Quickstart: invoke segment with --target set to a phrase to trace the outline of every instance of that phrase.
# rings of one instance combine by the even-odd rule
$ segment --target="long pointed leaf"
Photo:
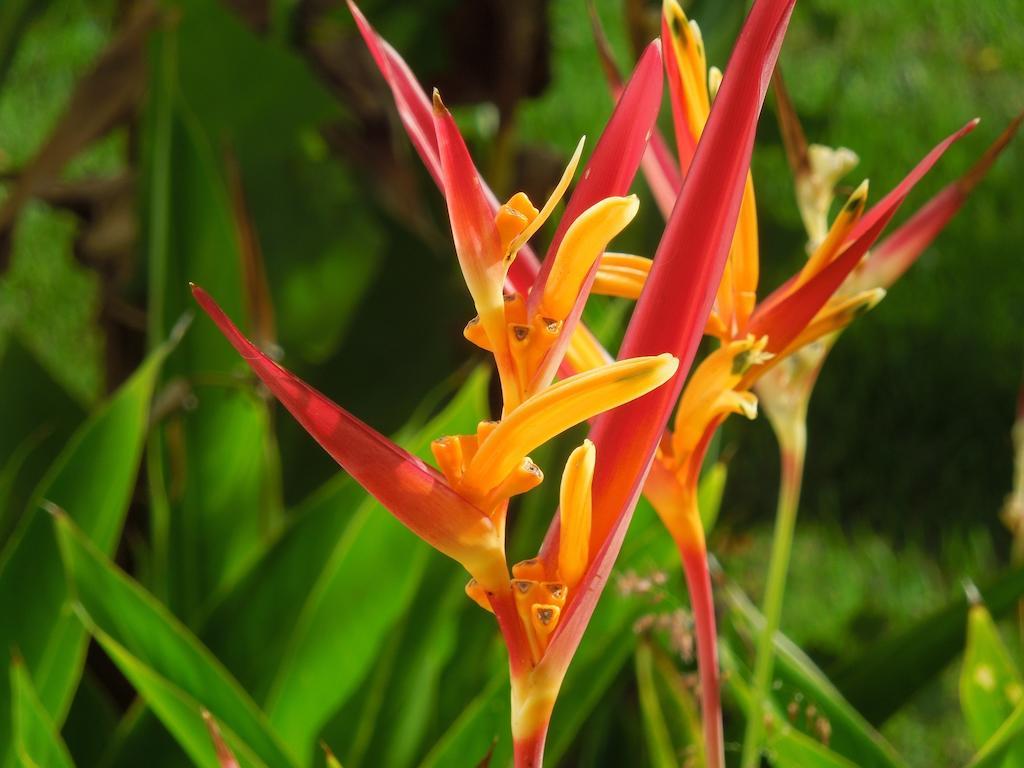
[[[63,506],[85,533],[106,554],[116,547],[135,485],[147,426],[150,401],[159,370],[172,344],[165,344],[155,351],[129,381],[74,434],[37,489],[21,525],[0,556],[0,616],[0,648],[19,648],[40,698],[56,724],[62,723],[84,663],[86,636],[76,620],[63,610],[68,594],[51,525],[38,503],[47,500]],[[0,759],[10,746],[9,687],[4,679],[0,694]]]
[[[287,753],[252,700],[214,657],[166,608],[107,559],[62,512],[55,516],[56,533],[64,566],[77,596],[80,617],[118,667],[134,684],[186,750],[195,755],[199,743],[204,753],[216,759],[199,707],[206,708],[228,732],[228,741],[241,754],[251,754],[268,766],[295,766],[294,758]]]

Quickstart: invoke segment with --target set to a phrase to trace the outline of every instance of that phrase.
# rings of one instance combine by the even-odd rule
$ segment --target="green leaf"
[[[72,768],[73,762],[49,714],[37,695],[28,672],[21,660],[16,658],[10,668],[11,692],[13,707],[13,731],[16,755],[25,768]]]
[[[6,410],[0,437],[0,544],[5,545],[8,536],[18,523],[33,490],[84,416],[81,408],[15,337],[5,343],[0,362],[0,402],[18,405]]]
[[[157,505],[153,544],[157,577],[168,583],[155,585],[171,606],[190,622],[202,614],[215,594],[231,585],[261,551],[280,522],[281,506],[277,485],[278,463],[268,407],[244,374],[244,364],[209,322],[198,323],[165,373],[182,389],[185,400],[194,397],[197,407],[188,411],[174,410],[161,426],[158,441],[151,443],[150,475],[163,481],[162,487],[150,487]],[[169,189],[152,189],[151,227],[166,219],[175,222],[162,245],[150,230],[150,252],[161,278],[151,280],[151,290],[164,289],[164,296],[152,296],[153,334],[167,325],[168,319],[193,306],[187,289],[191,279],[209,289],[235,318],[244,316],[240,262],[230,206],[216,151],[194,118],[177,103],[171,118]],[[155,188],[159,183],[158,167],[149,171]],[[156,209],[167,195],[165,214]],[[161,266],[161,254],[175,254]]]
[[[1009,716],[978,751],[968,764],[966,768],[993,768],[1004,764],[1007,752],[1015,743],[1019,743],[1020,734],[1024,731],[1024,701],[1020,701]],[[1010,765],[1017,766],[1020,762],[1011,762]]]
[[[728,476],[728,465],[722,461],[717,461],[705,471],[701,478],[698,490],[698,502],[702,524],[706,533],[711,533],[717,521]]]
[[[964,648],[968,608],[966,597],[960,596],[945,607],[926,617],[905,631],[881,639],[856,657],[847,660],[830,676],[836,686],[859,713],[876,725],[883,722],[945,668]],[[1014,607],[1024,592],[1024,568],[1016,568],[1003,574],[988,587],[981,589],[982,599],[993,617],[999,618]]]
[[[44,500],[62,507],[102,552],[111,553],[116,546],[136,481],[154,383],[172,341],[156,350],[128,382],[77,431],[35,491],[34,500],[0,557],[0,615],[13,618],[0,623],[0,648],[18,647],[41,699],[56,724],[63,721],[82,668],[86,646],[86,636],[77,620],[65,611],[67,592],[51,524],[39,505]],[[10,745],[9,688],[5,681],[0,691],[0,745]]]
[[[971,735],[977,747],[983,746],[1011,715],[1024,698],[1024,686],[1018,669],[1001,639],[993,619],[982,603],[970,606],[967,622],[967,643],[959,683],[961,707]],[[1008,755],[1008,765],[1021,765],[1024,758],[1024,742],[1013,745]]]
[[[852,762],[809,735],[800,731],[789,722],[775,702],[770,702],[763,714],[770,720],[766,723],[764,750],[769,762],[777,768],[853,768],[882,764],[877,762]],[[719,649],[726,692],[734,698],[743,712],[749,711],[752,693],[749,683],[752,674],[737,658],[729,642],[720,639]]]
[[[675,768],[679,761],[674,749],[667,722],[659,699],[654,668],[653,654],[649,642],[645,641],[638,644],[634,654],[641,715],[651,764],[655,768]]]
[[[216,757],[201,715],[201,708],[207,709],[223,727],[227,742],[248,765],[286,766],[297,765],[270,728],[263,714],[226,670],[167,609],[107,559],[65,515],[57,514],[55,523],[61,558],[77,596],[76,614],[123,674],[129,679],[194,761],[206,766],[217,766]]]
[[[828,724],[831,732],[830,745],[832,751],[842,755],[859,765],[898,768],[905,765],[904,761],[876,730],[857,712],[807,655],[780,632],[775,638],[775,677],[782,683],[773,696],[781,710],[797,696],[808,705],[813,705]],[[734,583],[718,588],[728,610],[728,619],[741,636],[750,640],[756,636],[763,624],[763,618],[744,593]]]

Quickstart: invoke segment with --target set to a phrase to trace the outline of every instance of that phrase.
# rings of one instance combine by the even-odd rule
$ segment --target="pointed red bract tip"
[[[434,124],[434,110],[430,99],[403,58],[376,32],[356,5],[349,0],[348,4],[363,40],[390,90],[403,127],[417,152],[439,189],[445,191]],[[511,266],[508,277],[513,289],[526,295],[539,269],[536,257],[530,247],[525,247]],[[480,187],[493,215],[499,207],[498,201],[483,179],[479,178]]]
[[[192,293],[199,304],[258,377],[304,428],[351,476],[409,529],[439,550],[472,569],[469,563],[482,548],[499,546],[497,535],[489,518],[457,494],[436,471],[359,420],[269,358],[242,334],[212,298],[199,286],[192,285]]]
[[[596,144],[593,154],[584,169],[563,214],[530,293],[530,312],[535,312],[559,247],[568,229],[579,216],[605,198],[626,196],[639,168],[654,129],[662,97],[661,44],[655,40],[648,45],[637,64]],[[561,365],[573,332],[578,324],[599,266],[596,262],[583,283],[556,343],[546,354],[537,380],[549,382]]]

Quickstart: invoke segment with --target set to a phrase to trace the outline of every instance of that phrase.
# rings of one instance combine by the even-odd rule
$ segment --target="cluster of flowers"
[[[195,297],[267,387],[334,459],[416,535],[466,567],[468,596],[496,618],[509,653],[516,765],[540,766],[547,727],[559,687],[613,566],[638,496],[645,493],[677,544],[691,596],[708,766],[724,764],[714,608],[696,486],[709,442],[730,413],[754,418],[760,397],[779,436],[786,466],[799,475],[806,404],[817,375],[838,333],[860,314],[874,306],[952,217],[1017,127],[1013,124],[970,173],[944,190],[876,248],[875,243],[910,191],[951,145],[974,127],[974,120],[941,142],[881,201],[869,209],[867,181],[856,188],[829,223],[837,182],[857,163],[852,151],[808,145],[779,80],[776,97],[809,243],[807,264],[780,287],[758,302],[758,234],[754,188],[749,169],[757,121],[795,0],[757,0],[746,22],[725,74],[707,66],[700,31],[674,0],[665,0],[661,38],[648,45],[627,82],[605,61],[617,105],[569,197],[544,259],[538,261],[529,242],[558,207],[576,175],[585,143],[581,140],[549,199],[538,209],[522,191],[500,204],[478,172],[454,121],[436,91],[429,99],[401,57],[349,2],[360,31],[392,93],[399,116],[416,150],[447,201],[458,260],[477,313],[465,328],[466,339],[493,355],[501,388],[501,418],[480,423],[474,434],[441,436],[432,444],[437,470],[407,453],[278,365],[242,335],[201,287],[193,287]],[[536,558],[508,566],[504,547],[508,500],[541,484],[544,474],[528,455],[555,435],[590,420],[590,438],[571,453],[561,478],[560,505]],[[609,244],[635,217],[639,202],[628,190],[641,167],[667,224],[654,259],[606,251]],[[584,304],[595,293],[638,302],[616,360],[580,322]],[[675,154],[655,128],[666,74],[674,123]],[[717,338],[718,347],[690,372],[702,336]],[[757,671],[770,677],[770,656]]]

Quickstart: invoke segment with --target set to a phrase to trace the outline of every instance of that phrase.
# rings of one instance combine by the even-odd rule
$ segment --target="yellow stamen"
[[[676,372],[678,361],[668,353],[657,356],[629,359],[569,377],[529,398],[507,416],[481,445],[464,474],[460,490],[470,499],[484,498],[490,489],[502,482],[527,454],[561,432],[594,416],[645,394],[666,381]]]
[[[545,576],[544,564],[538,558],[533,558],[528,560],[522,561],[512,566],[512,572],[514,579],[521,580],[529,580],[536,581],[543,580]]]
[[[579,583],[589,562],[589,545],[591,524],[592,502],[591,490],[596,454],[593,443],[586,439],[583,444],[572,452],[566,464],[560,487],[560,521],[558,563],[558,574],[571,590]]]
[[[460,482],[464,465],[464,459],[461,440],[452,436],[445,436],[434,440],[431,444],[431,450],[441,472],[453,486]]]
[[[841,251],[846,240],[863,213],[866,205],[868,189],[868,181],[864,180],[851,195],[836,217],[827,235],[808,260],[794,284],[793,291],[804,284],[828,265]]]
[[[819,312],[812,321],[787,347],[778,357],[784,357],[817,340],[843,329],[855,319],[875,307],[887,295],[883,288],[874,288],[844,299],[835,298],[828,302]]]
[[[485,330],[480,322],[478,316],[471,319],[464,329],[463,334],[466,339],[478,347],[487,351],[491,351],[489,341]]]
[[[508,202],[501,207],[496,215],[495,220],[500,239],[502,252],[507,256],[514,255],[508,248],[512,241],[526,229],[539,213],[525,193],[517,192]]]
[[[511,259],[540,228],[549,217],[561,199],[574,175],[581,156],[585,140],[585,135],[580,140],[560,180],[541,210],[520,233],[515,236],[506,248],[506,263],[510,263]]]
[[[742,413],[750,418],[756,415],[756,398],[750,393],[737,392],[733,389],[738,385],[749,368],[768,359],[764,349],[768,340],[766,336],[756,339],[748,334],[746,338],[727,343],[710,354],[695,370],[685,388],[677,410],[671,442],[673,460],[677,468],[696,447],[709,424],[717,417],[729,413]]]
[[[532,617],[534,605],[542,598],[540,585],[536,580],[514,579],[511,583],[513,595],[519,617],[525,630],[532,656],[535,662],[539,660],[543,652],[537,634],[533,629],[533,622]]]
[[[484,589],[475,579],[471,579],[466,585],[465,590],[466,594],[477,604],[485,610],[493,614],[494,612],[489,599]]]
[[[558,248],[554,263],[545,283],[538,310],[541,316],[563,321],[570,313],[576,301],[585,278],[612,238],[619,234],[633,219],[639,209],[639,202],[635,194],[627,197],[613,197],[602,200],[589,208],[570,225]]]
[[[533,604],[530,617],[533,631],[542,654],[547,647],[550,637],[557,625],[561,610],[559,606],[552,604]]]
[[[480,508],[490,514],[500,503],[513,496],[521,494],[533,489],[543,482],[543,471],[527,456],[509,476],[490,492],[480,504]]]

